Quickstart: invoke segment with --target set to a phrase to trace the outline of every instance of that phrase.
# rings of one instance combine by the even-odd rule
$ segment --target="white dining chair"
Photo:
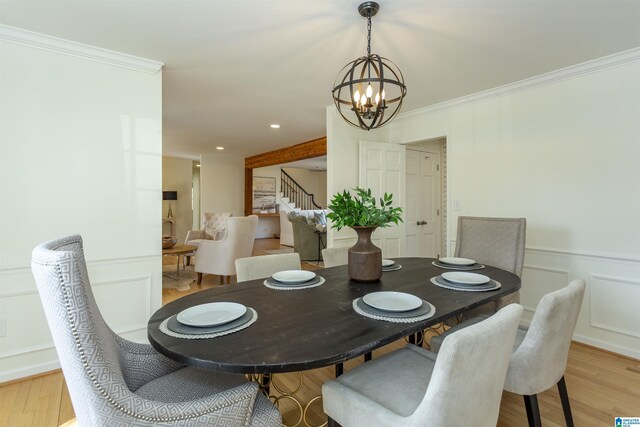
[[[277,272],[287,270],[301,270],[300,254],[296,253],[287,253],[285,254],[278,254],[241,258],[235,259],[235,264],[237,276],[237,281],[240,282],[269,277]]]
[[[544,295],[538,305],[528,328],[521,326],[518,331],[505,382],[504,389],[523,396],[530,427],[541,427],[541,421],[537,398],[537,394],[557,385],[567,426],[573,426],[573,422],[568,394],[564,378],[569,349],[584,295],[586,284],[584,280],[578,279],[571,282],[564,288]],[[458,331],[486,319],[486,314],[463,322],[447,331],[442,335],[431,339],[431,350],[436,352]]]
[[[281,416],[273,404],[259,391],[256,383],[249,382],[241,375],[211,372],[186,366],[162,355],[149,345],[132,342],[122,338],[109,328],[101,314],[94,297],[85,262],[82,239],[78,234],[45,243],[35,248],[32,254],[31,267],[67,385],[78,424],[86,426],[203,426],[242,425],[272,427],[281,426]]]
[[[326,248],[322,250],[322,258],[324,263],[324,267],[327,268],[336,266],[347,265],[348,263],[348,247],[334,247],[332,248]]]
[[[459,426],[494,427],[497,421],[504,381],[517,328],[523,309],[519,304],[511,304],[501,310],[494,316],[452,335],[443,345],[441,353],[437,355],[414,345],[409,345],[370,362],[361,365],[332,381],[326,382],[322,388],[324,410],[330,419],[330,426],[334,421],[345,427],[396,426]]]
[[[235,262],[236,259],[251,256],[255,239],[258,222],[258,217],[255,215],[244,217],[226,217],[226,231],[223,237],[219,240],[204,240],[200,242],[196,255],[195,266],[195,270],[198,274],[198,279],[197,284],[201,283],[203,274],[214,274],[219,275],[222,281],[223,277],[236,275]]]

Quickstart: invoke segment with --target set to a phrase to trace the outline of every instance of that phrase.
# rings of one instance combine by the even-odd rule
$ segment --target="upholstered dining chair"
[[[458,223],[455,256],[473,259],[479,263],[494,266],[513,273],[522,278],[526,235],[526,218],[504,218],[459,216]],[[475,309],[465,315],[466,319],[481,314],[492,314],[503,306],[513,302],[519,302],[519,291],[491,303]]]
[[[330,425],[336,420],[342,427],[395,426],[462,426],[473,425],[478,427],[495,426],[497,422],[503,385],[517,328],[523,309],[519,304],[510,304],[488,319],[451,335],[444,343],[439,356],[412,344],[369,362],[361,365],[331,381],[326,382],[322,388],[324,411],[330,418]]]
[[[32,254],[32,269],[72,401],[78,424],[88,426],[199,426],[206,425],[281,426],[281,417],[274,405],[258,391],[258,385],[247,381],[240,375],[213,373],[185,366],[159,354],[149,345],[130,342],[118,336],[106,324],[95,301],[85,263],[82,239],[78,234],[45,243],[35,248]]]
[[[226,218],[226,231],[224,236],[219,240],[205,240],[201,242],[196,253],[195,270],[198,274],[197,284],[201,284],[203,274],[215,274],[220,276],[222,282],[224,277],[236,276],[235,261],[237,259],[251,256],[255,239],[258,221],[257,215],[251,215],[246,217],[230,217]]]
[[[571,282],[564,288],[547,294],[540,300],[529,327],[519,327],[505,382],[504,389],[510,392],[523,395],[530,427],[541,427],[541,421],[537,399],[537,394],[557,385],[567,426],[573,426],[573,422],[568,394],[564,378],[570,344],[576,325],[586,286],[585,281],[580,279]],[[486,314],[466,321],[450,329],[442,335],[431,340],[431,350],[437,352],[456,331],[485,320]]]
[[[237,277],[237,281],[240,282],[269,277],[278,271],[291,270],[297,270],[301,269],[300,255],[297,253],[287,253],[285,254],[278,254],[241,258],[235,259],[235,264]]]
[[[348,261],[348,247],[335,247],[333,248],[327,248],[322,250],[322,258],[324,262],[324,267],[326,268],[343,265],[347,265]]]

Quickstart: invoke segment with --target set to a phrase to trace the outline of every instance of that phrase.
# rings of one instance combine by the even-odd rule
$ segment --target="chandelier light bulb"
[[[378,105],[380,101],[380,94],[378,93],[376,93],[375,100],[375,104]]]
[[[385,93],[384,88],[381,93],[381,96],[382,100],[385,100]]]
[[[369,84],[366,90],[366,94],[367,98],[371,98],[373,93],[373,91],[371,85]]]
[[[356,90],[354,94],[354,100],[356,103],[360,102],[360,94],[358,90]]]
[[[361,97],[360,101],[361,105],[365,105],[367,101],[367,99],[364,93]]]

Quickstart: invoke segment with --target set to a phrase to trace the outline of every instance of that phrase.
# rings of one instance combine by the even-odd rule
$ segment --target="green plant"
[[[377,205],[376,198],[372,196],[370,189],[365,189],[358,187],[354,189],[356,195],[352,196],[350,192],[346,190],[340,193],[334,195],[328,207],[332,211],[326,215],[332,222],[332,227],[339,230],[344,227],[372,226],[375,227],[388,227],[392,222],[396,224],[402,221],[401,215],[402,209],[398,207],[392,207],[392,194],[385,193],[383,197],[379,199],[380,205]]]

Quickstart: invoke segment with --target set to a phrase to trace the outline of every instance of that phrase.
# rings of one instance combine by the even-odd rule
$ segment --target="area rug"
[[[191,289],[191,285],[195,285],[197,277],[197,273],[195,273],[193,265],[187,266],[185,270],[181,268],[178,278],[176,279],[176,265],[163,265],[163,289],[175,289],[179,291],[188,291]]]

